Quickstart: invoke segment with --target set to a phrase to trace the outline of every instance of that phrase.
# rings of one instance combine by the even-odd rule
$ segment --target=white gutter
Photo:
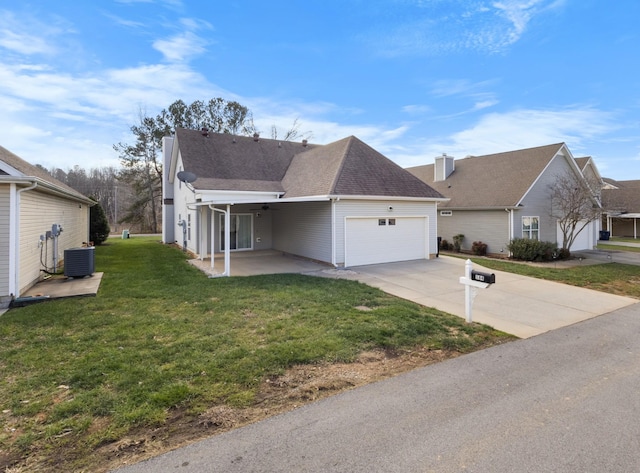
[[[508,240],[509,244],[513,240],[514,228],[513,229],[514,221],[514,209],[512,208],[505,208],[504,210],[509,213],[508,214]],[[508,256],[511,256],[511,252],[509,252]]]
[[[427,202],[446,202],[450,200],[449,198],[437,198],[386,196],[338,195],[320,195],[318,196],[310,196],[290,198],[264,199],[243,199],[241,200],[223,199],[191,202],[186,204],[187,206],[218,205],[228,205],[257,204],[284,203],[307,202],[329,201],[336,200],[364,200],[387,201],[404,201]]]
[[[42,189],[51,193],[78,201],[78,202],[82,202],[90,206],[95,205],[95,202],[79,193],[74,193],[52,184],[47,181],[37,177],[27,177],[5,176],[0,176],[0,182],[6,183],[25,184],[36,184]]]
[[[10,212],[10,227],[13,231],[10,230],[10,245],[9,268],[10,279],[9,280],[9,293],[14,295],[15,298],[20,297],[19,279],[20,267],[19,248],[20,240],[19,236],[20,232],[20,211],[21,193],[32,190],[38,187],[38,182],[31,180],[31,186],[19,189],[15,193],[15,200],[13,208]],[[19,182],[25,182],[23,179]]]
[[[331,199],[331,222],[332,242],[332,246],[331,250],[332,254],[331,259],[331,264],[336,268],[336,203],[338,199]]]

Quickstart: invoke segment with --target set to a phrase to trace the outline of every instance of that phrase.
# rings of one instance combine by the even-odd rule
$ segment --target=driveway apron
[[[496,273],[496,283],[485,289],[478,289],[472,307],[473,321],[489,325],[499,330],[524,338],[530,337],[619,309],[637,303],[636,299],[503,272],[489,270],[475,264],[474,269]],[[346,270],[323,271],[319,273],[357,280],[397,296],[465,318],[465,305],[464,286],[459,283],[459,277],[464,276],[465,259],[442,256],[436,259],[383,264],[357,267]]]

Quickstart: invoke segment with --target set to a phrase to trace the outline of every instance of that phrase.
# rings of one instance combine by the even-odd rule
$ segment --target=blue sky
[[[443,152],[459,158],[564,142],[575,156],[593,156],[602,175],[620,180],[640,178],[640,2],[633,0],[407,0],[207,1],[169,0],[0,0],[0,144],[32,163],[67,169],[77,164],[86,168],[120,164],[112,144],[134,141],[128,130],[142,112],[152,116],[179,98],[186,102],[221,97],[248,105],[263,136],[269,137],[272,124],[285,131],[297,118],[301,130],[310,133],[312,143],[327,143],[354,134],[402,166],[429,164]]]

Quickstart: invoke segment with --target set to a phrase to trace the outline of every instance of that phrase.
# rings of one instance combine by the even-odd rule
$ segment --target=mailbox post
[[[491,273],[486,273],[473,270],[471,260],[467,259],[465,263],[465,277],[460,277],[459,282],[465,286],[465,316],[468,323],[472,323],[472,305],[476,295],[478,288],[484,289],[495,283],[495,274]]]

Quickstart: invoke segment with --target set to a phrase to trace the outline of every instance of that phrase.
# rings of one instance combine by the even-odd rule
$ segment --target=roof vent
[[[257,132],[253,134],[253,139],[255,142],[259,141],[259,132],[258,134]]]
[[[204,127],[201,130],[202,135],[206,137],[210,136],[209,135],[209,131],[208,128]]]
[[[307,147],[308,143],[309,142],[305,139],[303,139],[302,142],[303,147]]]

